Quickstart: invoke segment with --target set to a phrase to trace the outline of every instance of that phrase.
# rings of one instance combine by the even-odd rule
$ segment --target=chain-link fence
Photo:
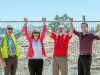
[[[70,41],[69,46],[69,58],[68,56],[69,60],[68,58],[69,70],[69,75],[77,75],[77,63],[79,51],[79,41],[77,37],[78,36],[73,35],[73,37]],[[18,68],[17,71],[17,75],[29,75],[28,67],[27,63],[28,65],[28,59],[26,58],[26,54],[28,45],[28,41],[26,39],[24,35],[22,35],[19,39],[18,37],[18,41],[20,46],[21,52],[21,56],[19,58]],[[47,54],[47,58],[45,59],[44,60],[44,66],[43,75],[52,75],[52,61],[53,45],[53,40],[48,36],[46,36],[44,42]],[[100,74],[99,69],[100,71],[100,50],[99,52],[100,48],[100,41],[94,41],[93,46],[93,58],[91,70],[92,71],[92,75],[98,75]],[[22,21],[0,21],[0,35],[4,34],[6,30],[7,25],[12,25],[14,29],[14,33],[17,34],[20,32],[24,24],[24,22]],[[41,32],[42,30],[43,25],[41,21],[29,21],[28,24],[28,30],[31,35],[32,30],[37,27],[38,28],[39,28]],[[97,31],[96,28],[97,24],[100,24],[100,21],[87,21],[87,22],[89,25],[89,31],[93,32],[95,32],[93,33],[98,35],[99,33],[98,29]],[[80,24],[81,26],[82,21],[74,21],[73,24],[74,22],[74,26],[76,30],[81,31]],[[4,70],[3,72],[3,68],[0,68],[0,75],[1,75],[1,72],[3,75]],[[50,26],[48,25],[52,22],[51,21],[47,21],[47,26]]]

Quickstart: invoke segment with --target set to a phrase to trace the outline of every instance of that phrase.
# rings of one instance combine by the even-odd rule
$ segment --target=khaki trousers
[[[59,72],[61,72],[61,75],[68,75],[68,62],[67,64],[68,60],[68,57],[63,56],[59,57],[55,57],[54,55],[53,60],[53,66],[52,64],[53,68],[53,75],[60,75]]]

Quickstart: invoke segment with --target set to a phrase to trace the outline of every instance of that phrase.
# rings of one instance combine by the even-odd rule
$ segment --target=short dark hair
[[[86,22],[82,22],[84,23],[81,23],[81,25],[85,24],[88,28],[88,24]]]

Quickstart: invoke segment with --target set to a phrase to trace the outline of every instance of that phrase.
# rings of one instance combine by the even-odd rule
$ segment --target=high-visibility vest
[[[8,50],[7,37],[6,35],[3,35],[3,44],[1,45],[3,45],[1,49],[1,51],[3,58],[8,58]],[[11,36],[11,37],[14,43],[16,52],[16,56],[19,57],[20,55],[20,50],[18,44],[18,43],[15,36],[14,35],[13,33]]]

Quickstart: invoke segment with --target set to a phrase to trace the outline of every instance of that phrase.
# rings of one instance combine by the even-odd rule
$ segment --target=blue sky
[[[81,20],[82,15],[85,15],[87,20],[100,20],[100,0],[0,0],[0,20],[22,20],[23,17],[26,17],[31,20],[41,20],[42,15],[43,16],[47,17],[48,20],[53,20],[54,16],[56,15],[60,15],[60,16],[66,13],[70,16],[73,16],[75,20]]]

